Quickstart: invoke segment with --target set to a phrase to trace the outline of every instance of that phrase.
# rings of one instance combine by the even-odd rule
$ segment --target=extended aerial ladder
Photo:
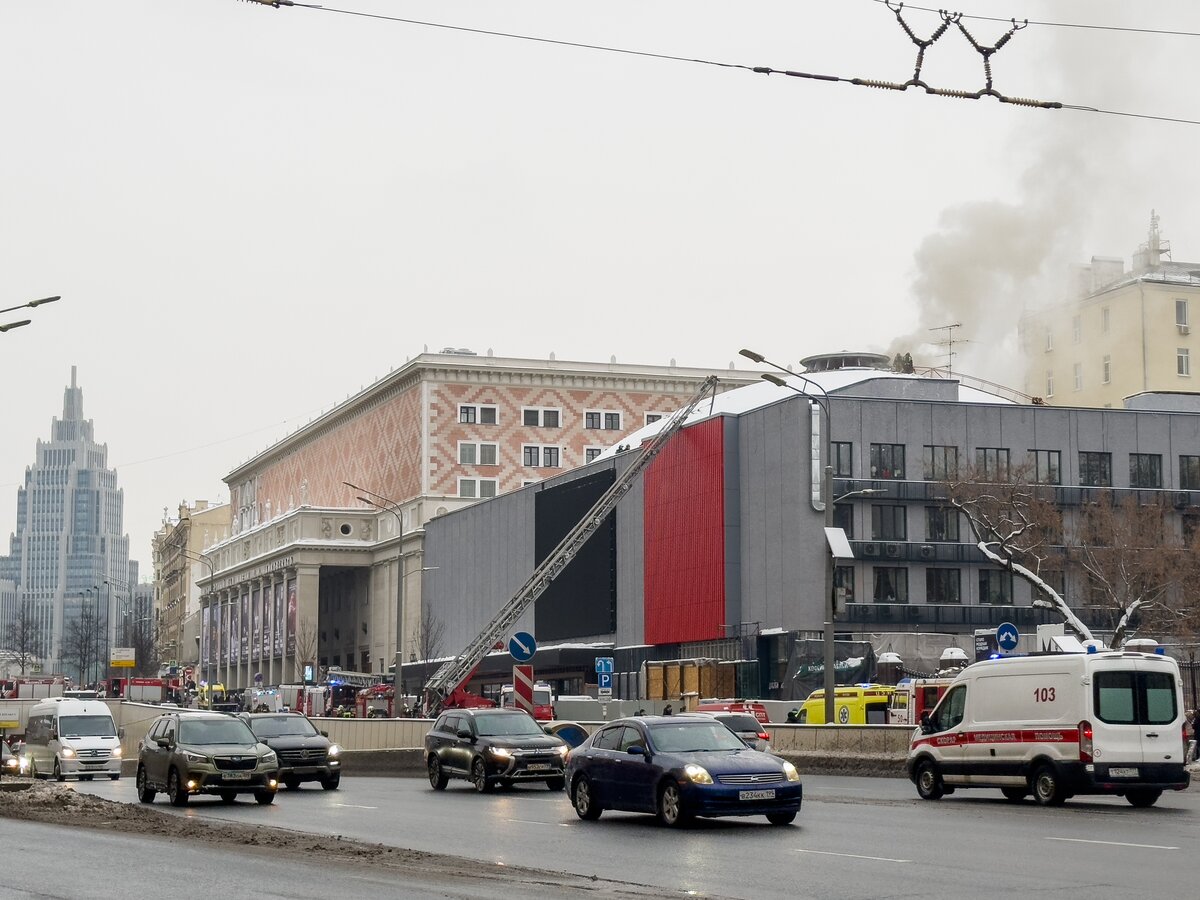
[[[443,664],[425,685],[426,715],[436,715],[448,700],[471,676],[485,657],[510,631],[520,618],[562,572],[630,488],[638,476],[679,430],[708,393],[714,393],[718,378],[709,375],[686,406],[673,413],[662,428],[643,446],[639,455],[614,482],[535,570],[526,582],[466,648],[459,655]]]

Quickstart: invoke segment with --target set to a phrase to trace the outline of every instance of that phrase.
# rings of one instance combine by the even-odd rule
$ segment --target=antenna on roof
[[[953,358],[956,354],[953,348],[956,341],[954,337],[954,329],[963,327],[961,323],[954,323],[944,326],[940,326],[928,329],[931,331],[947,331],[947,336],[946,340],[936,341],[937,346],[947,346],[947,372],[949,377],[953,377]],[[971,341],[964,339],[959,339],[957,343],[966,343]]]

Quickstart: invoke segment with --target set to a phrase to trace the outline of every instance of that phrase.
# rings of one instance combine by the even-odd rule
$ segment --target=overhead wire
[[[1140,28],[1128,26],[1121,26],[1068,22],[1042,21],[1031,19],[1022,19],[1030,25],[1050,27],[1067,28],[1171,36],[1200,37],[1200,32],[1166,29]],[[1006,23],[1011,21],[1011,17],[1000,17],[961,13],[962,18],[975,20]],[[904,8],[933,13],[942,13],[942,9],[926,7],[905,3]],[[873,2],[886,5],[887,0],[870,0]]]
[[[1000,102],[1033,108],[1060,109],[1111,116],[1188,125],[1200,125],[1200,119],[1116,110],[1087,105],[1004,96],[993,90],[969,91],[932,87],[916,81],[903,83],[760,66],[551,38],[422,20],[300,2],[296,0],[242,0],[248,3],[276,8],[293,7],[348,16],[472,34],[677,62],[748,71],[757,74],[778,75],[818,81],[844,83],[856,86],[904,91],[909,87],[917,87],[932,95],[960,99],[980,99],[984,96],[992,96]],[[960,16],[964,18],[974,18],[1015,23],[1015,20],[975,16]],[[946,11],[909,5],[909,9],[937,12],[945,16]],[[873,0],[894,10],[890,0]],[[1030,19],[1029,24],[1062,25],[1066,23],[1036,23]]]

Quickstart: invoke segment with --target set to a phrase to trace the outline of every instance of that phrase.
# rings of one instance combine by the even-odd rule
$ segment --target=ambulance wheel
[[[1055,806],[1062,805],[1067,797],[1066,792],[1055,769],[1050,764],[1043,764],[1034,771],[1032,783],[1034,797],[1038,804],[1045,806]]]
[[[1137,789],[1126,792],[1126,798],[1131,805],[1138,808],[1146,808],[1154,805],[1161,795],[1162,791],[1155,789]]]
[[[1022,801],[1028,793],[1028,788],[1012,787],[1001,788],[1002,795],[1010,801],[1017,802]]]
[[[927,800],[938,800],[944,795],[945,790],[942,778],[935,763],[927,759],[918,764],[914,779],[920,798]]]

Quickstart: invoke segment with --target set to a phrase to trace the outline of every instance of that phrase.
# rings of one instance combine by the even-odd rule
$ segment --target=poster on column
[[[264,660],[270,657],[271,642],[270,633],[270,624],[272,600],[272,592],[269,586],[263,590],[262,597],[262,628],[260,640],[261,642],[261,655]]]
[[[233,663],[237,663],[240,658],[240,646],[239,603],[238,599],[234,598],[231,603],[229,608],[230,616],[230,659]]]
[[[209,630],[210,614],[210,606],[205,606],[202,611],[202,622],[201,635],[202,639],[201,656],[201,665],[207,667],[209,663],[210,643],[210,634]]]
[[[297,589],[296,580],[292,578],[287,580],[287,620],[286,653],[290,655],[295,653],[296,649],[297,612]]]
[[[210,633],[210,661],[213,666],[216,666],[219,660],[219,622],[220,614],[219,605],[211,605]]]
[[[228,647],[228,607],[222,603],[218,603],[218,661],[221,663],[227,663],[229,658]]]
[[[261,657],[260,650],[261,644],[259,639],[260,631],[261,614],[260,591],[258,588],[251,591],[250,599],[250,603],[252,614],[252,626],[250,635],[251,651],[250,659],[257,660]]]
[[[283,617],[284,585],[281,581],[274,584],[274,605],[272,621],[273,649],[272,657],[283,657]]]
[[[249,597],[248,593],[242,593],[240,600],[241,612],[240,657],[242,661],[249,661],[249,639],[251,622],[251,618],[249,610]]]

